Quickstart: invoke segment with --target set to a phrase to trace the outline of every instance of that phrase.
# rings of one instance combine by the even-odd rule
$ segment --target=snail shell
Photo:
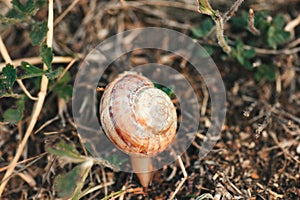
[[[122,151],[130,155],[149,157],[159,153],[165,150],[173,140],[176,134],[177,120],[176,109],[168,95],[162,91],[154,87],[153,83],[147,78],[134,72],[125,72],[117,77],[117,78],[106,87],[100,103],[100,119],[105,133],[110,140]]]

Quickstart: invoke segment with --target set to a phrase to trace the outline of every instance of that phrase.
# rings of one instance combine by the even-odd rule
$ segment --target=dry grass
[[[290,41],[276,50],[265,48],[255,48],[256,52],[266,60],[273,60],[277,65],[276,81],[254,81],[252,72],[245,70],[235,61],[228,59],[222,60],[224,56],[213,37],[198,41],[202,44],[210,43],[216,46],[216,51],[212,56],[222,75],[227,91],[227,115],[221,138],[210,153],[200,160],[198,159],[199,145],[204,137],[200,131],[190,148],[182,155],[179,163],[174,163],[159,170],[153,176],[152,184],[148,190],[148,196],[144,197],[136,177],[131,174],[123,172],[115,172],[106,166],[94,166],[88,176],[85,185],[98,187],[81,199],[100,199],[115,194],[120,199],[167,199],[176,193],[177,199],[194,199],[202,194],[209,193],[217,199],[273,199],[296,199],[300,197],[300,71],[300,39],[300,5],[298,0],[278,1],[268,1],[259,0],[244,2],[237,12],[251,8],[255,11],[267,8],[272,13],[282,13],[288,25],[286,27],[292,34]],[[74,143],[82,155],[86,153],[79,134],[76,130],[72,117],[71,102],[60,101],[54,93],[48,91],[48,79],[43,75],[39,89],[33,82],[20,80],[14,89],[16,93],[26,92],[29,99],[25,108],[23,119],[15,125],[0,122],[0,199],[55,199],[54,182],[55,177],[70,170],[74,165],[61,166],[56,157],[47,153],[45,149],[61,139]],[[170,1],[98,1],[94,0],[54,1],[53,6],[51,1],[35,15],[38,20],[47,19],[48,23],[47,45],[53,48],[54,53],[53,68],[62,67],[71,74],[71,82],[73,82],[82,57],[100,42],[117,33],[135,28],[152,26],[169,28],[191,35],[190,29],[206,18],[197,12],[197,2],[188,0]],[[0,27],[0,53],[0,72],[6,62],[18,65],[23,59],[46,70],[38,55],[38,47],[30,46],[29,27],[24,23],[14,26]],[[145,52],[133,52],[133,57],[129,62],[130,67],[149,61]],[[170,56],[167,62],[176,67],[183,65],[183,73],[192,74],[193,72],[183,60]],[[3,116],[4,111],[14,105],[15,100],[11,98],[0,98],[0,116]],[[211,1],[214,7],[225,13],[235,1]],[[5,14],[10,6],[9,1],[0,1],[0,14]],[[240,36],[230,29],[230,25],[225,24],[225,35]],[[159,62],[165,52],[157,52],[152,56]],[[208,116],[211,111],[209,105],[201,110]],[[193,80],[194,86],[198,88],[197,84],[203,80]],[[201,124],[208,120],[206,116],[200,119]],[[113,68],[111,74],[117,73],[118,69]],[[205,88],[200,95],[205,98]],[[203,124],[201,130],[208,128]]]

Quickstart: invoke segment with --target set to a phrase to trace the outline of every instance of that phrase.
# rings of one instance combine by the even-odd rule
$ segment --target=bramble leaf
[[[52,63],[53,57],[52,49],[50,48],[45,44],[43,44],[40,49],[40,55],[42,58],[43,63],[46,64],[47,67],[50,68]]]
[[[12,0],[11,3],[13,5],[13,9],[14,8],[18,11],[22,13],[26,12],[25,11],[25,6],[18,0]]]
[[[30,35],[29,35],[33,45],[39,45],[45,40],[48,29],[47,27],[47,23],[45,22],[40,22],[38,23],[34,23],[33,25],[33,29],[30,33]]]
[[[2,73],[5,79],[1,79],[4,80],[4,83],[8,89],[9,90],[11,90],[15,81],[16,81],[17,76],[16,74],[16,70],[13,66],[13,65],[8,64],[3,68]]]
[[[37,77],[44,75],[46,73],[43,70],[27,62],[21,62],[20,71],[23,70],[22,74],[21,75],[20,73],[18,77],[21,79],[26,79],[30,78]]]

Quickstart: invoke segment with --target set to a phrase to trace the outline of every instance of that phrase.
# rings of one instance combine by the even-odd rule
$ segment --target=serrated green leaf
[[[53,57],[52,49],[50,48],[45,44],[43,44],[40,49],[40,55],[42,58],[43,63],[45,63],[48,68],[50,68],[52,63]]]
[[[27,62],[21,62],[20,71],[22,70],[24,71],[20,74],[19,74],[18,78],[22,79],[26,79],[30,78],[37,77],[44,75],[46,73],[43,70]]]
[[[206,19],[201,26],[191,29],[192,33],[196,38],[200,38],[205,36],[210,32],[214,25],[214,24],[211,19]]]
[[[11,90],[17,77],[16,73],[16,69],[13,66],[13,65],[8,64],[3,68],[2,73],[5,79],[4,83],[8,89],[9,90]]]
[[[47,23],[45,22],[38,22],[33,24],[33,28],[29,35],[33,45],[39,45],[45,40],[48,29],[47,27]]]
[[[63,69],[62,68],[58,68],[58,69],[51,71],[53,70],[48,69],[45,74],[46,75],[48,79],[52,80],[58,77],[63,71]]]
[[[36,14],[37,10],[39,10],[35,7],[35,3],[34,0],[27,0],[27,1],[25,5],[25,11],[28,15],[32,15]]]
[[[35,14],[36,14],[36,13],[38,9],[38,7],[36,7],[34,0],[27,0],[25,4],[24,4],[18,0],[12,0],[11,3],[12,1],[13,9],[14,9],[18,12],[22,14],[24,16],[31,16]]]
[[[16,104],[17,104],[17,108],[15,109],[11,109],[13,108],[8,109],[4,112],[3,117],[4,122],[8,122],[9,123],[14,124],[20,121],[21,121],[23,114],[24,106],[25,102],[25,98],[22,98],[18,100]]]
[[[12,0],[11,2],[14,8],[20,12],[23,13],[25,12],[25,6],[18,0]]]

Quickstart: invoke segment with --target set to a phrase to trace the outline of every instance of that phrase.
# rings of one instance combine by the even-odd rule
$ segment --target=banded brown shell
[[[122,151],[130,155],[149,157],[164,151],[172,142],[176,135],[177,121],[176,109],[168,95],[159,89],[155,88],[153,83],[147,78],[134,72],[125,72],[120,75],[106,87],[101,100],[99,109],[100,113],[100,118],[103,129],[108,138]]]

